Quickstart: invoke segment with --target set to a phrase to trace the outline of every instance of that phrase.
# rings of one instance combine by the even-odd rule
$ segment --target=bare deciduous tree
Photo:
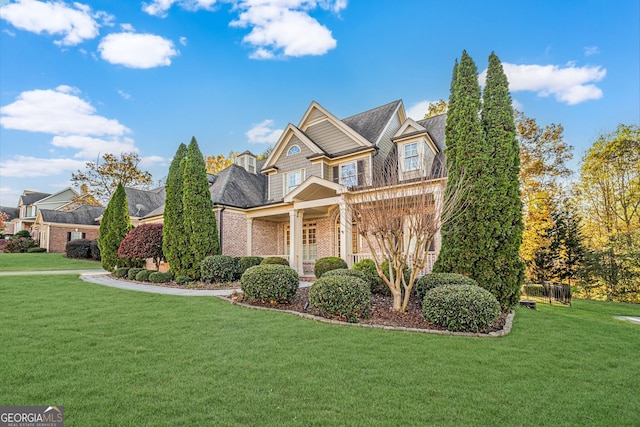
[[[418,170],[426,173],[419,172],[409,176],[398,173],[397,162],[389,162],[381,173],[377,173],[371,184],[345,194],[346,205],[351,210],[357,232],[366,241],[379,275],[390,289],[393,296],[393,310],[402,312],[406,311],[411,291],[418,275],[425,267],[429,251],[443,224],[459,213],[464,207],[464,185],[460,185],[456,188],[446,188],[446,178],[443,167],[433,168],[430,161]],[[405,268],[409,268],[411,272],[408,282],[404,274]],[[383,265],[386,261],[389,265],[387,276],[384,272]]]

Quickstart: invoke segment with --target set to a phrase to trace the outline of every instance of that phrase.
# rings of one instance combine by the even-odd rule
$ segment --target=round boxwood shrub
[[[476,285],[446,285],[434,288],[427,292],[423,300],[423,314],[426,321],[446,328],[451,331],[468,331],[477,332],[486,329],[493,324],[500,314],[500,305],[492,293]]]
[[[280,257],[269,257],[265,258],[261,261],[260,265],[270,265],[272,264],[289,266],[289,262],[287,259]]]
[[[130,268],[127,274],[127,278],[130,280],[135,280],[136,276],[140,271],[144,270],[144,268]]]
[[[35,247],[27,249],[27,253],[42,253],[47,251],[46,248],[40,247]]]
[[[453,273],[433,273],[422,276],[415,282],[415,288],[416,294],[421,302],[424,298],[425,294],[430,290],[439,286],[452,285],[478,285],[478,283],[473,279],[461,274]]]
[[[350,322],[356,322],[360,318],[364,318],[369,315],[371,307],[371,294],[368,283],[363,279],[351,276],[341,275],[323,275],[309,288],[309,302],[311,306],[317,308],[323,315],[338,316],[343,318]]]
[[[154,270],[152,270],[142,269],[142,270],[138,272],[135,276],[135,280],[137,281],[148,282],[150,274],[154,272]]]
[[[130,268],[128,267],[120,267],[115,270],[114,275],[119,278],[123,278],[126,277]]]
[[[339,269],[348,268],[346,262],[341,258],[331,256],[333,257],[327,257],[321,258],[317,260],[314,266],[314,274],[317,278],[321,278],[324,273],[331,270]]]
[[[178,285],[185,286],[189,284],[194,281],[194,279],[188,276],[180,275],[175,278],[175,281]]]
[[[235,279],[239,279],[245,271],[249,268],[253,266],[260,265],[263,260],[263,257],[255,256],[246,256],[242,257],[237,257],[236,260],[237,267]]]
[[[299,286],[299,278],[297,272],[293,269],[287,266],[281,265],[267,265],[254,266],[247,269],[242,276],[240,282],[240,286],[245,295],[248,299],[259,300],[265,302],[274,302],[285,303],[289,301],[294,297]]]
[[[170,282],[173,278],[173,274],[170,272],[163,272],[153,271],[149,276],[149,281],[153,283],[166,283]]]
[[[322,275],[323,277],[338,276],[346,276],[355,277],[364,280],[369,285],[369,281],[367,275],[361,271],[350,269],[344,268],[339,269],[331,270]]]
[[[214,256],[209,256],[203,259],[200,264],[200,278],[203,282],[216,283],[224,283],[233,281],[235,277],[237,268],[236,262],[233,257],[224,255],[212,255]]]

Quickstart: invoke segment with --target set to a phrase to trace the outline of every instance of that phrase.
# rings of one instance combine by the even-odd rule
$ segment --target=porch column
[[[340,213],[340,253],[342,258],[347,264],[350,269],[353,263],[352,248],[352,218],[351,211],[343,200],[339,205]]]
[[[295,209],[289,212],[290,218],[290,246],[289,261],[290,265],[299,275],[303,275],[302,252],[302,225],[303,211]]]
[[[247,231],[246,240],[246,255],[248,256],[252,256],[252,228],[253,218],[247,218],[247,228],[246,233]]]

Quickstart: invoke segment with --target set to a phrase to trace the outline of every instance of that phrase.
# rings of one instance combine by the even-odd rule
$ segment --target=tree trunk
[[[393,301],[393,310],[396,311],[400,311],[400,312],[404,311],[403,307],[402,294],[401,290],[398,290],[392,289]]]

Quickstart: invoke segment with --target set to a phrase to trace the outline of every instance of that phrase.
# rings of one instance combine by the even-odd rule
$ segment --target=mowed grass
[[[102,268],[101,262],[97,261],[74,259],[67,258],[61,253],[4,253],[0,251],[0,272],[5,271],[33,271],[79,269],[98,269]]]
[[[577,300],[572,308],[539,305],[539,310],[518,309],[512,333],[502,338],[472,338],[365,329],[324,324],[281,313],[260,311],[232,305],[212,297],[175,297],[127,291],[86,283],[72,275],[3,277],[0,283],[0,405],[64,405],[66,426],[158,426],[233,425],[372,426],[428,425],[461,426],[640,426],[640,325],[616,320],[613,315],[640,315],[640,306]]]

